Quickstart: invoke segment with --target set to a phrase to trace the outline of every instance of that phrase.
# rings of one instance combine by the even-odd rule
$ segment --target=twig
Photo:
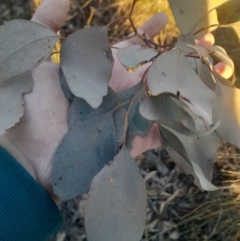
[[[54,51],[56,52],[52,52],[50,56],[54,55],[55,54],[60,54],[60,51]]]
[[[211,232],[206,241],[207,241],[215,234],[217,227],[219,224],[222,214],[222,207],[221,207],[218,217],[217,221],[214,227]]]
[[[133,0],[132,6],[129,14],[129,17],[131,17],[134,10],[136,3],[140,0]]]
[[[202,31],[206,30],[212,27],[219,27],[222,25],[218,24],[213,24],[211,25],[210,25],[206,27],[204,27],[192,34],[193,35],[195,35]]]
[[[131,99],[129,108],[128,109],[125,115],[124,126],[123,144],[124,145],[126,144],[126,140],[128,125],[128,116],[133,104],[136,99],[141,93],[145,91],[147,84],[147,82],[144,82],[145,80],[146,75],[150,67],[149,68],[148,67],[144,73],[142,80],[144,83],[144,85],[142,89]]]

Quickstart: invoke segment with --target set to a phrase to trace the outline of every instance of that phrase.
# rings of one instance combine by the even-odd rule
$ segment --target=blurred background
[[[164,148],[156,149],[145,153],[136,159],[146,184],[148,196],[147,221],[144,234],[142,241],[168,241],[172,240],[187,241],[236,241],[240,240],[240,151],[231,145],[225,144],[218,152],[218,157],[213,169],[213,184],[225,187],[221,193],[213,193],[201,192],[193,183],[193,178],[184,174],[174,163],[169,156]],[[131,0],[71,0],[70,10],[65,23],[60,32],[62,36],[66,37],[73,32],[80,28],[88,26],[99,26],[107,24],[112,20],[118,17],[125,16],[128,12],[132,3]],[[86,196],[82,196],[73,200],[61,203],[60,207],[66,223],[60,232],[50,239],[50,241],[87,241],[84,229],[84,207]],[[173,17],[169,8],[167,0],[140,0],[136,5],[133,15],[133,21],[138,28],[148,19],[157,12],[162,11],[166,13],[169,17],[169,22],[165,29],[159,33],[155,40],[162,44],[172,43],[180,33],[175,24]],[[0,24],[12,19],[30,19],[37,7],[41,4],[42,0],[0,0]],[[238,71],[238,65],[240,58],[240,53],[231,40],[235,38],[227,28],[225,32],[215,33],[217,43],[221,43],[235,63]],[[132,32],[129,22],[127,21],[121,21],[112,28],[110,32],[110,37],[115,38],[120,38],[125,37]],[[60,49],[60,43],[57,43],[56,50]],[[54,61],[59,61],[57,55]]]

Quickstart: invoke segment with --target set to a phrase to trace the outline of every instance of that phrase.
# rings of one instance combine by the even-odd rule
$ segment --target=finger
[[[232,76],[233,72],[232,68],[228,65],[222,62],[220,62],[214,66],[215,71],[220,75],[226,79],[228,79]]]
[[[203,36],[200,40],[196,40],[196,44],[199,46],[205,47],[206,48],[210,47],[214,44],[215,40],[215,39],[212,33],[207,33],[207,34]]]
[[[220,62],[214,66],[215,71],[220,75],[226,79],[230,78],[232,76],[233,72],[232,68],[228,65],[223,62]],[[207,48],[212,46],[214,44],[215,40],[215,39],[212,33],[207,33],[207,34],[203,36],[200,40],[196,40],[196,44],[203,47]]]
[[[49,28],[55,32],[57,32],[64,23],[66,17],[69,9],[70,1],[71,0],[45,0],[40,6],[37,10],[32,19],[32,21],[39,23]]]
[[[144,33],[151,39],[153,38],[164,28],[168,21],[168,18],[166,14],[164,13],[159,13],[155,15],[150,19],[141,27],[138,30],[140,34]],[[136,37],[129,39],[114,45],[119,48],[124,48],[130,46],[130,45],[139,44],[142,46],[146,45],[145,44],[139,37]]]
[[[131,87],[131,79],[129,74],[125,67],[121,64],[117,56],[117,54],[118,50],[114,49],[112,49],[112,53],[114,58],[114,65],[111,78],[109,82],[109,86],[116,92],[118,93],[123,91]]]
[[[143,80],[143,77],[147,70],[151,65],[152,63],[150,62],[143,65],[136,70],[132,73],[129,73],[126,69],[119,61],[115,54],[112,55],[115,57],[114,68],[111,79],[110,80],[109,85],[114,91],[118,93],[123,91],[136,85],[141,81]]]
[[[133,157],[135,157],[150,149],[156,148],[161,146],[163,145],[159,131],[158,124],[155,123],[152,127],[146,137],[136,136],[134,137],[132,142],[133,148],[130,153]]]

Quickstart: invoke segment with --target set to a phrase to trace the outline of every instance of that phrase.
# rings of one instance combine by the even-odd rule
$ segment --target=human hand
[[[69,104],[62,91],[59,78],[59,66],[48,61],[46,61],[31,72],[34,82],[32,93],[24,95],[25,103],[25,112],[19,123],[12,128],[6,131],[6,133],[0,137],[0,145],[8,151],[33,177],[45,189],[53,196],[51,182],[52,162],[55,151],[68,129],[66,118]],[[58,31],[63,24],[69,8],[70,0],[46,0],[41,5],[31,20],[41,24],[56,32]]]
[[[67,121],[67,114],[70,103],[64,95],[61,88],[59,72],[59,66],[47,61],[32,71],[34,82],[33,92],[25,95],[25,113],[20,122],[0,137],[0,145],[16,158],[17,160],[54,199],[54,195],[51,183],[52,166],[55,152],[59,144],[68,130]],[[69,0],[45,0],[34,15],[32,20],[41,24],[57,32],[63,24],[69,8]],[[120,92],[135,85],[142,80],[143,74],[150,64],[144,65],[130,75],[117,59],[117,50],[113,48],[113,53],[115,61],[112,77],[110,81],[110,85],[116,92]],[[157,125],[153,125],[150,131],[146,137],[137,136],[133,138],[133,149],[131,153],[134,157],[147,150],[161,145],[161,140]],[[164,27],[167,22],[167,17],[164,13],[159,13],[142,26],[139,31],[145,33],[149,38],[153,38]],[[138,38],[133,38],[117,44],[115,47],[122,48],[134,44],[145,44]],[[207,35],[201,44],[213,44],[214,40],[212,35]]]
[[[59,65],[46,61],[32,71],[34,82],[33,92],[24,96],[25,102],[25,113],[20,122],[0,137],[0,145],[8,151],[33,177],[53,198],[54,196],[51,181],[52,166],[55,152],[59,144],[68,130],[67,121],[67,114],[69,106],[69,102],[63,93],[61,88],[59,72]],[[63,24],[69,8],[69,0],[45,0],[31,20],[46,26],[52,30],[57,32]],[[115,63],[112,77],[110,81],[110,86],[117,92],[122,91],[138,83],[141,79],[143,68],[130,75],[115,57]],[[159,14],[143,26],[141,31],[145,32],[151,37],[155,36],[167,22],[167,17],[163,14]],[[160,144],[159,138],[158,134],[152,134],[147,137],[148,141],[143,144],[142,140],[135,139],[134,146],[138,146],[150,148],[153,142]],[[128,45],[133,43],[134,39],[119,43],[119,48],[124,44]],[[116,50],[114,54],[116,58]],[[155,133],[155,131],[150,132]]]

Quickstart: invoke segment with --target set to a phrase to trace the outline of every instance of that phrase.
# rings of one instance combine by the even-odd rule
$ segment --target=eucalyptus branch
[[[218,24],[214,24],[210,25],[206,27],[204,27],[192,34],[194,35],[198,34],[198,33],[211,28],[212,27],[219,27],[222,25]]]
[[[55,54],[60,54],[60,51],[56,51],[54,52],[53,52],[49,55],[51,56]]]
[[[140,0],[133,0],[132,6],[129,14],[129,17],[131,17],[134,10],[136,3]]]
[[[132,35],[121,39],[119,39],[115,42],[111,43],[111,47],[113,48],[113,46],[121,42],[123,42],[127,40],[131,39],[135,37],[135,35]],[[115,46],[115,48],[116,48],[116,47]]]
[[[133,3],[130,12],[128,16],[118,18],[112,21],[106,25],[106,27],[110,27],[111,25],[116,23],[117,22],[121,20],[125,20],[128,19],[132,28],[134,32],[134,34],[126,38],[129,39],[130,39],[134,37],[137,37],[141,39],[145,42],[148,47],[153,48],[151,47],[159,48],[174,47],[175,43],[164,45],[160,45],[151,40],[147,39],[146,35],[144,33],[143,35],[139,34],[137,29],[134,23],[132,18],[132,14],[134,10],[136,3],[140,0],[133,0]],[[114,43],[114,45],[125,40],[126,39],[121,39],[123,40],[118,40],[118,41]]]
[[[60,39],[62,40],[66,40],[66,38],[60,35]]]
[[[131,110],[133,104],[137,97],[144,91],[145,91],[146,85],[144,85],[144,86],[130,101],[130,105],[125,115],[124,126],[124,132],[123,141],[123,145],[127,144],[126,143],[126,139],[128,126],[128,119],[129,113]]]
[[[139,38],[145,42],[147,46],[151,48],[153,47],[158,48],[173,47],[174,47],[175,43],[164,45],[160,45],[151,40],[147,39],[147,38],[145,34],[145,33],[142,35],[138,33],[136,26],[135,26],[133,21],[131,17],[128,18],[128,19],[130,22],[132,28],[135,34],[134,33],[133,38],[134,36]]]
[[[141,93],[144,92],[146,95],[146,90],[147,84],[146,79],[146,75],[149,69],[149,67],[144,73],[143,77],[141,81],[145,82],[144,83],[144,84],[141,90],[137,93],[135,95],[130,101],[130,105],[125,115],[124,125],[124,129],[123,144],[124,146],[126,143],[127,132],[128,126],[128,116],[134,102]]]
[[[9,112],[9,106],[4,104],[0,111],[0,135],[16,125],[24,114],[22,106],[24,93],[30,93],[34,81],[30,72],[52,55],[61,53],[61,70],[55,78],[60,78],[62,90],[71,104],[67,116],[69,129],[58,146],[52,162],[52,177],[53,191],[63,201],[71,199],[89,192],[86,208],[86,227],[89,240],[98,240],[100,235],[104,241],[111,241],[115,237],[125,241],[127,236],[137,241],[144,231],[144,225],[147,192],[146,194],[145,183],[126,146],[137,135],[146,136],[153,123],[152,119],[156,119],[160,123],[167,123],[164,134],[169,146],[176,152],[181,151],[183,160],[176,160],[175,154],[171,157],[182,165],[188,160],[192,160],[192,164],[201,162],[197,176],[192,167],[186,167],[184,171],[193,175],[199,187],[204,190],[213,191],[218,189],[208,184],[209,171],[207,167],[216,159],[218,149],[224,140],[240,148],[238,111],[235,107],[240,105],[240,90],[234,86],[236,79],[234,72],[230,81],[217,73],[208,58],[202,58],[201,49],[187,53],[174,48],[176,43],[161,45],[148,36],[147,31],[142,33],[135,25],[133,14],[138,0],[132,0],[132,4],[126,16],[114,19],[104,27],[93,27],[78,30],[66,38],[49,30],[46,26],[26,20],[14,20],[0,27],[0,36],[5,36],[0,42],[0,51],[4,57],[0,64],[0,82],[9,81],[9,88],[0,87],[4,95],[0,95],[3,103],[10,99],[13,111]],[[170,6],[180,30],[191,29],[190,34],[195,32],[193,35],[220,27],[228,27],[224,24],[215,24],[205,27],[205,19],[207,10],[189,0],[187,5],[179,1],[169,0]],[[124,67],[134,69],[144,62],[150,65],[141,76],[141,82],[124,91],[119,95],[107,86],[115,68],[112,53],[122,47],[115,44],[125,41],[120,45],[129,47],[118,50],[118,58]],[[214,217],[217,222],[210,235],[213,235],[228,204],[221,199],[217,206],[212,203],[204,203],[189,214],[181,217],[178,224],[171,226],[176,228],[195,219]],[[207,56],[215,56],[218,60],[229,64],[234,71],[234,64],[223,48],[213,48],[207,52]],[[118,36],[110,39],[108,31],[111,25],[114,37],[125,25],[127,19],[134,33],[123,39]],[[199,64],[204,64],[202,71],[195,71],[186,61],[185,55],[195,60],[200,59]],[[119,64],[115,81],[121,82],[123,67]],[[225,195],[227,190],[236,187],[231,185],[217,188]],[[60,51],[53,49],[59,39],[62,43]],[[124,215],[111,215],[118,211],[120,206]],[[240,10],[240,5],[235,6],[228,2],[234,10]],[[234,207],[240,201],[236,199],[230,204]],[[153,235],[149,240],[170,230]],[[219,207],[225,209],[217,216]],[[120,140],[124,147],[119,151]],[[236,183],[237,179],[223,184]],[[208,89],[214,89],[214,80],[216,84],[215,92]],[[199,10],[201,18],[194,13]],[[19,83],[19,88],[14,88],[15,83]],[[117,225],[122,228],[118,230],[113,228]],[[129,46],[140,42],[140,46]],[[49,87],[48,95],[54,91]],[[128,77],[134,81],[134,74]],[[199,78],[205,83],[199,85]],[[224,7],[230,17],[232,13],[230,12]],[[9,52],[9,42],[13,51]],[[21,42],[17,37],[20,32]],[[113,28],[117,23],[119,28]],[[181,44],[187,43],[187,38]],[[135,203],[134,210],[131,203]],[[205,210],[208,205],[211,209]],[[184,123],[190,124],[184,127]],[[66,162],[66,158],[72,162]],[[234,195],[235,189],[231,189]],[[136,202],[136,196],[140,201]]]
[[[192,58],[201,59],[200,57],[196,55],[187,54],[184,56]]]
[[[141,36],[142,37],[138,32],[136,27],[135,26],[133,21],[131,17],[129,17],[128,20],[129,20],[135,34],[135,36],[139,36],[137,37]]]

